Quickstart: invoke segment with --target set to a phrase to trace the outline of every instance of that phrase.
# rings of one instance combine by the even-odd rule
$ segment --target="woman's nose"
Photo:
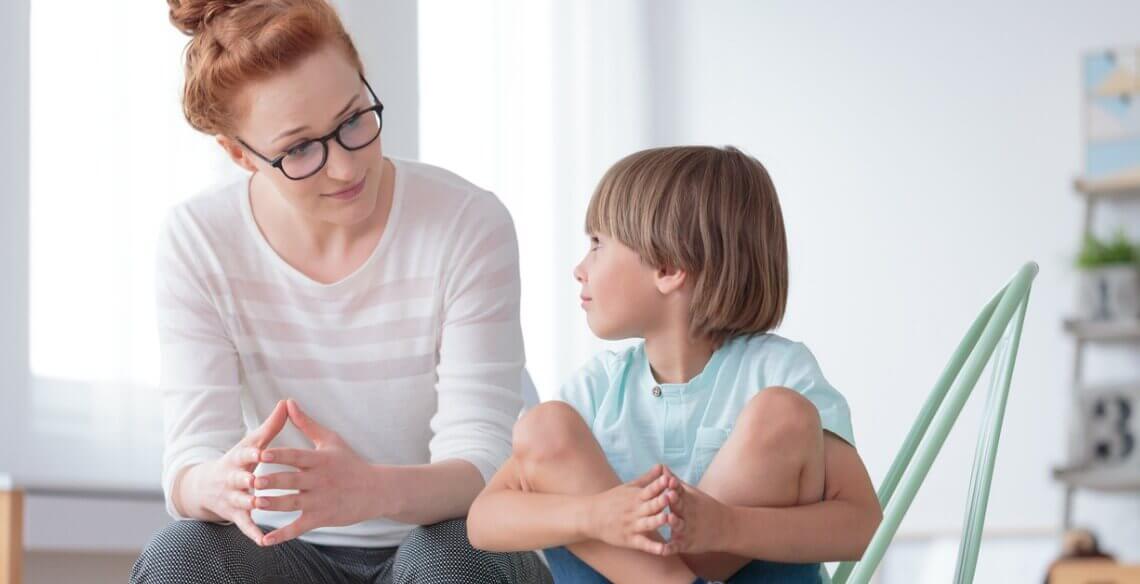
[[[345,149],[334,141],[329,141],[328,146],[329,150],[325,168],[326,175],[331,179],[341,181],[349,181],[357,178],[355,170],[355,165],[353,161],[353,153]]]

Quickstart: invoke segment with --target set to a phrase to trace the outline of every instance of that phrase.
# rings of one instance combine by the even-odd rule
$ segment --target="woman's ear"
[[[252,173],[258,170],[253,164],[243,147],[235,140],[227,136],[218,134],[216,137],[218,143],[235,164]]]
[[[681,269],[667,266],[657,269],[654,276],[655,284],[660,294],[667,295],[683,288],[687,280],[687,273]]]

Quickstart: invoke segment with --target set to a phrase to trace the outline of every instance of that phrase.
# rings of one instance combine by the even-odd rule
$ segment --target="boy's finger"
[[[633,547],[650,554],[657,555],[663,555],[666,547],[665,543],[652,540],[645,536],[640,534],[639,534],[632,537]]]
[[[670,495],[674,492],[666,490],[659,495],[654,497],[647,501],[645,501],[638,507],[637,516],[646,517],[659,513],[672,503],[672,498]]]
[[[641,476],[629,483],[639,487],[645,487],[649,485],[661,475],[663,466],[660,464],[655,464],[651,469]]]
[[[640,518],[635,525],[635,531],[641,533],[653,532],[668,523],[668,514],[662,513],[658,513],[655,515]]]
[[[641,501],[650,501],[666,489],[668,482],[664,476],[660,476],[655,480],[644,486],[642,488],[638,495]]]

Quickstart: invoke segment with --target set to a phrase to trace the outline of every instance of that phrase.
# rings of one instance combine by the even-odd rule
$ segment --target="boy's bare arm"
[[[820,503],[790,507],[732,508],[725,551],[743,556],[801,563],[812,562],[858,560],[862,555],[882,519],[882,512],[869,476],[855,448],[836,436],[825,433],[824,453],[825,459],[825,500]]]
[[[801,563],[855,560],[861,557],[882,518],[882,513],[870,479],[856,449],[837,437],[825,432],[824,450],[825,464],[825,493],[823,502],[787,507],[759,507],[727,506],[689,485],[684,485],[680,502],[674,508],[683,524],[675,533],[666,553],[685,553],[724,552],[739,556],[780,562]]]
[[[584,520],[588,513],[588,497],[579,495],[563,495],[527,492],[522,489],[515,466],[516,462],[512,457],[503,465],[473,503],[468,514],[468,535],[473,547],[498,552],[534,550],[586,541]]]

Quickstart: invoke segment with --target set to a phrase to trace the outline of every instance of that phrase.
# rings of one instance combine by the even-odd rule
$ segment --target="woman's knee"
[[[133,567],[130,580],[134,583],[155,583],[219,581],[223,575],[218,573],[220,566],[230,564],[224,559],[236,555],[246,555],[245,547],[257,548],[256,544],[246,538],[236,526],[216,524],[198,521],[174,521],[157,532],[143,550]]]
[[[582,444],[582,439],[586,436],[592,436],[583,419],[573,407],[563,402],[551,401],[538,405],[526,414],[516,423],[513,434],[514,455],[532,462],[556,459],[566,455]]]
[[[403,542],[397,552],[392,568],[393,582],[397,584],[408,583],[446,583],[451,584],[526,583],[547,581],[545,569],[534,554],[511,554],[487,552],[473,548],[467,537],[465,520],[456,519],[414,529]]]

